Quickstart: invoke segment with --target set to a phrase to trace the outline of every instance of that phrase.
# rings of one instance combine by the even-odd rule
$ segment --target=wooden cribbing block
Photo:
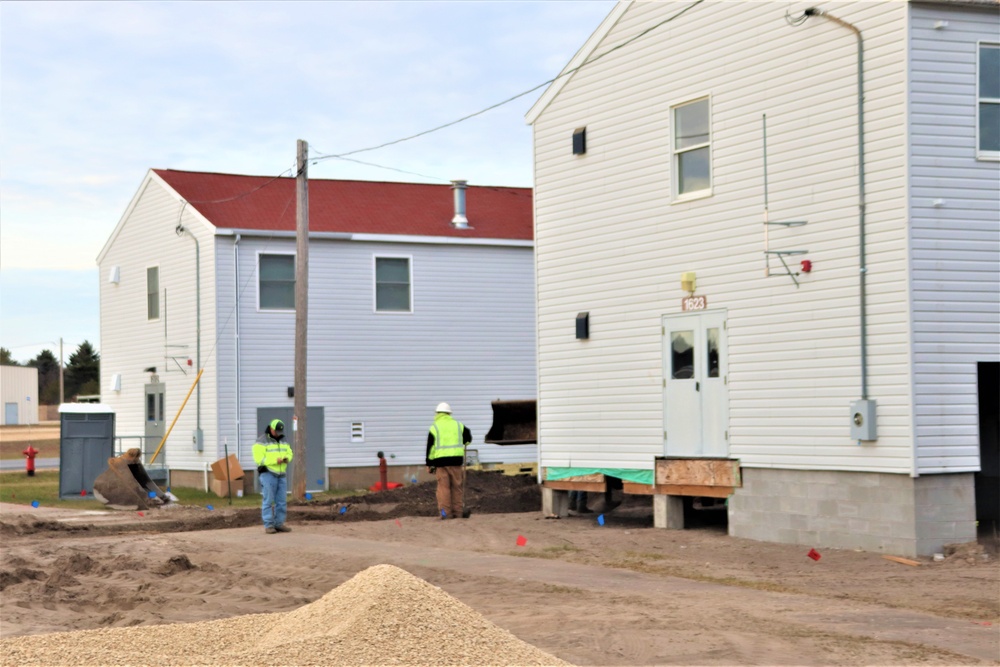
[[[913,560],[900,557],[888,555],[883,555],[882,558],[895,562],[911,566],[918,566],[922,564],[918,561]]]

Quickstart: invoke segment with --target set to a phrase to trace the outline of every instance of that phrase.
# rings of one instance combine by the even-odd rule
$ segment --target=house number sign
[[[682,311],[690,311],[703,310],[707,308],[707,298],[703,296],[690,296],[682,299]]]

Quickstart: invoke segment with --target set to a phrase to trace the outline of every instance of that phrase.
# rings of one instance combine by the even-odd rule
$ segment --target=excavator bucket
[[[533,444],[537,442],[537,409],[535,400],[510,400],[506,401],[496,400],[491,403],[493,411],[493,423],[485,438],[486,443],[503,445]]]
[[[169,502],[169,498],[149,477],[141,461],[141,450],[133,447],[120,456],[108,459],[108,469],[99,475],[94,482],[94,495],[97,499],[114,508],[143,510]]]

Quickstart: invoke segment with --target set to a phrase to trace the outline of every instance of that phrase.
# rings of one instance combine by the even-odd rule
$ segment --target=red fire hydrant
[[[380,491],[387,490],[388,486],[387,479],[387,462],[382,451],[378,451],[378,455],[379,461]]]
[[[34,476],[35,472],[35,459],[39,452],[39,451],[29,444],[27,448],[22,453],[26,458],[26,470],[27,476]]]

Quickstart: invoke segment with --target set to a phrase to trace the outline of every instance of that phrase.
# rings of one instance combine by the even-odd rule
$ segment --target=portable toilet
[[[114,412],[110,406],[98,403],[64,403],[59,406],[60,422],[60,465],[59,492],[60,498],[70,498],[93,497],[93,482],[108,466],[108,460],[114,456]]]

